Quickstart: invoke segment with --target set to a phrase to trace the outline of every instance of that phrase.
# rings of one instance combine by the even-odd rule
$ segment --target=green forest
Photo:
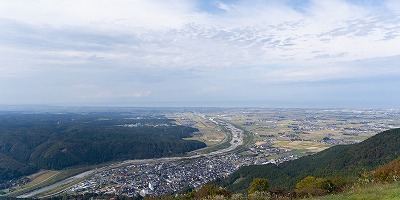
[[[271,190],[293,190],[298,182],[308,176],[323,177],[327,178],[336,177],[356,177],[366,171],[374,169],[378,166],[394,160],[400,156],[400,129],[393,129],[378,134],[360,143],[351,145],[341,145],[335,146],[313,155],[302,157],[296,160],[285,162],[277,166],[273,164],[249,166],[241,168],[225,179],[215,181],[215,183],[233,192],[246,192],[251,181],[256,178],[267,178],[271,186]]]
[[[53,114],[48,113],[36,114],[10,113],[0,113],[0,178],[1,182],[36,172],[40,169],[61,169],[78,165],[88,165],[128,159],[138,159],[180,155],[193,150],[205,147],[203,142],[182,139],[189,137],[198,130],[190,127],[175,125],[173,121],[162,116],[154,115],[136,115],[128,113],[75,113]]]

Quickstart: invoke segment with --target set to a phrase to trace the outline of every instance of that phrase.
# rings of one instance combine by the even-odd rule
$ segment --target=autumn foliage
[[[376,182],[391,183],[400,180],[400,158],[397,159],[387,164],[377,167],[374,173],[373,174],[374,180],[378,181]]]
[[[248,190],[248,194],[251,194],[257,192],[268,192],[269,190],[269,183],[267,179],[261,178],[255,178],[251,183]]]

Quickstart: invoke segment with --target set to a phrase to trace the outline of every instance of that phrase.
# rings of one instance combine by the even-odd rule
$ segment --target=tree
[[[212,184],[207,184],[203,186],[194,194],[195,197],[200,198],[204,198],[210,196],[214,196],[221,195],[226,197],[230,197],[231,195],[231,194],[228,190],[221,188],[218,187]]]
[[[397,159],[384,165],[377,167],[374,173],[373,174],[374,179],[379,182],[390,183],[400,180],[400,158]]]
[[[312,176],[307,176],[307,177],[303,179],[299,182],[296,184],[296,188],[295,191],[297,195],[301,197],[308,196],[310,197],[315,196],[319,196],[324,195],[330,193],[334,190],[334,186],[331,181],[323,178],[316,178]]]
[[[269,190],[269,183],[267,179],[263,178],[255,178],[250,184],[248,191],[248,194],[251,194],[257,192],[268,192]]]

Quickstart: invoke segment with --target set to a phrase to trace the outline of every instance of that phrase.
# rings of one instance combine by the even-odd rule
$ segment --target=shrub
[[[203,198],[211,196],[219,196],[230,197],[231,195],[231,194],[228,190],[220,188],[216,186],[211,184],[207,184],[202,187],[197,191],[194,193],[194,197],[197,198]]]
[[[297,196],[300,197],[305,197],[320,196],[325,195],[334,191],[335,187],[333,183],[329,180],[321,178],[316,178],[312,176],[307,176],[307,177],[303,179],[298,183],[297,182],[295,191]]]
[[[251,194],[257,192],[268,192],[269,190],[269,183],[267,179],[263,178],[255,178],[251,183],[248,190],[248,194]]]
[[[377,167],[374,173],[373,174],[374,180],[378,181],[376,182],[391,183],[400,180],[400,158],[397,159],[387,164]]]

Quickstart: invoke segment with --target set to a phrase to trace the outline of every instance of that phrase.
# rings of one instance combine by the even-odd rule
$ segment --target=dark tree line
[[[77,165],[83,165],[96,164],[111,161],[129,159],[138,159],[180,155],[206,146],[203,142],[181,139],[188,137],[198,130],[190,127],[174,125],[172,120],[159,116],[141,116],[123,115],[115,113],[63,114],[17,114],[13,113],[0,115],[0,180],[7,180],[35,172],[39,169],[61,169]],[[123,124],[140,124],[136,127],[124,127]]]

